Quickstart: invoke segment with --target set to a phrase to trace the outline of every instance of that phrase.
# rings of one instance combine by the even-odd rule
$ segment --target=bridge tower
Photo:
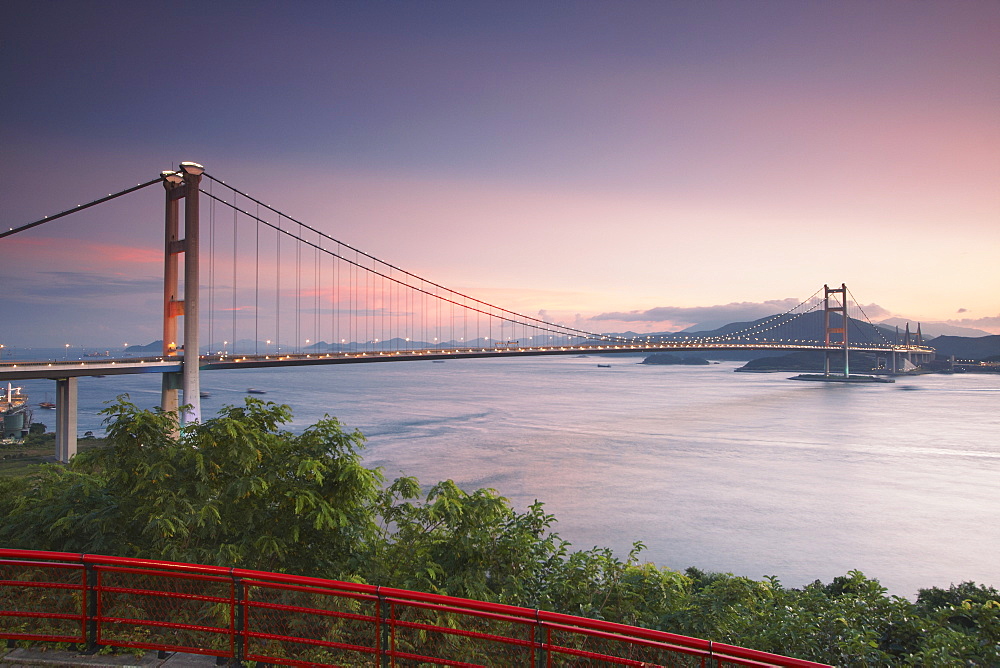
[[[161,172],[165,189],[165,243],[163,329],[163,356],[176,357],[184,350],[181,373],[163,373],[161,396],[161,406],[166,411],[176,411],[180,404],[178,394],[183,389],[183,403],[188,407],[181,418],[185,422],[200,422],[199,331],[199,189],[204,167],[195,162],[181,162],[179,170]],[[184,199],[184,238],[179,238],[179,202]],[[182,254],[184,262],[183,298],[179,298],[179,261]],[[183,316],[183,342],[178,346],[178,319]]]
[[[824,284],[824,324],[826,353],[825,351],[824,375],[830,376],[830,347],[838,344],[842,344],[844,365],[843,374],[845,378],[849,377],[848,338],[847,289],[844,283],[838,288],[831,288]],[[840,327],[832,326],[831,314],[839,312],[841,316]],[[835,303],[831,305],[831,295],[840,295],[839,305]],[[841,341],[833,341],[833,335],[840,335]]]

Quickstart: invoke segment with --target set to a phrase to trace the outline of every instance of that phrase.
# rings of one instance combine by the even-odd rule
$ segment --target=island
[[[643,360],[640,364],[675,365],[710,365],[709,361],[702,358],[690,356],[679,356],[666,353],[654,353]]]
[[[735,369],[736,372],[771,372],[775,371],[788,372],[796,371],[817,372],[823,372],[825,363],[824,353],[820,351],[799,351],[780,356],[759,357],[749,361],[743,366]],[[850,358],[852,368],[865,369],[874,368],[876,363],[874,356],[863,353],[853,353]],[[843,369],[843,357],[841,353],[831,355],[831,368]]]

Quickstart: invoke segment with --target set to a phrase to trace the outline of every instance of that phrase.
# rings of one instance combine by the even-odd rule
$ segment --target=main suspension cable
[[[284,218],[346,248],[387,267],[391,267],[400,273],[416,279],[434,288],[443,290],[455,296],[470,300],[488,309],[492,309],[508,315],[494,314],[480,308],[465,306],[466,308],[490,317],[509,322],[532,321],[531,327],[568,336],[575,336],[588,339],[613,340],[625,342],[630,340],[623,337],[612,337],[548,322],[499,307],[455,291],[422,278],[385,262],[335,239],[277,211],[265,204],[260,205],[278,214],[280,219]],[[352,260],[329,249],[297,236],[290,231],[261,218],[244,209],[239,208],[202,189],[201,193],[225,206],[230,206],[259,223],[272,228],[277,233],[279,252],[281,234],[337,258],[366,272],[366,276],[379,277],[398,283],[437,300],[457,304],[457,301],[433,292],[428,288],[421,288],[387,275],[356,260]]]
[[[567,326],[560,325],[522,314],[494,305],[456,291],[416,275],[364,252],[298,220],[215,178],[206,172],[204,176],[239,194],[247,199],[279,216],[299,225],[303,228],[315,233],[319,236],[350,250],[373,261],[395,270],[403,275],[420,281],[434,287],[463,298],[468,299],[483,306],[511,315],[520,320],[533,322],[543,326],[559,328],[559,333],[596,339],[630,341],[624,337],[610,337]],[[386,276],[374,269],[370,269],[359,263],[354,263],[359,267],[380,276]],[[447,301],[454,301],[430,292],[426,292],[433,297]],[[312,244],[304,239],[299,239],[304,243],[308,243],[325,252],[330,252],[316,244]],[[392,279],[414,289],[421,290],[414,286],[396,279]],[[239,209],[244,215],[253,216],[249,212]],[[265,220],[256,219],[266,225],[272,225]],[[483,313],[489,315],[485,310],[473,309]],[[298,239],[295,235],[288,233],[290,237]],[[516,321],[509,318],[504,318],[509,322]],[[202,189],[202,194],[211,195]],[[346,257],[338,256],[349,262]],[[222,202],[232,207],[228,202]]]
[[[0,233],[0,238],[7,237],[43,224],[117,198],[145,188],[149,186],[162,181],[164,177],[158,177],[149,181],[99,199],[72,208],[31,223],[15,228],[10,228],[6,231]]]

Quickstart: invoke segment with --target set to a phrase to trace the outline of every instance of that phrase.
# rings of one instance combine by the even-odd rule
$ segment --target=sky
[[[936,322],[1000,334],[1000,2],[952,0],[946,2],[763,0],[749,1],[343,2],[12,2],[0,27],[0,165],[1,228],[15,227],[152,178],[186,159],[204,164],[211,174],[305,222],[399,267],[506,308],[594,331],[674,331],[769,315],[827,285],[846,283],[873,319]],[[149,189],[0,241],[0,345],[96,345],[157,340],[162,258],[162,190]]]

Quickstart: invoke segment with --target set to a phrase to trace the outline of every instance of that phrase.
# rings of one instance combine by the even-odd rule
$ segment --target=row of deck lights
[[[731,348],[753,346],[749,343],[728,343],[708,342],[697,339],[693,341],[678,341],[640,344],[636,343],[625,345],[605,345],[583,344],[576,346],[559,346],[558,350],[616,350],[654,347],[661,348],[675,348],[690,345],[712,345]],[[378,352],[379,356],[447,354],[475,353],[476,349],[433,349]],[[761,341],[755,339],[758,343],[783,347],[796,347],[813,344],[811,347],[826,348],[818,342],[803,340],[793,340]],[[507,348],[479,348],[477,352],[540,351],[556,348],[545,346],[519,346]],[[218,361],[223,362],[229,359],[234,362],[242,362],[260,359],[260,355],[230,358],[226,352],[218,357]],[[282,361],[294,358],[312,359],[313,355],[309,353],[299,353],[274,356],[276,361]],[[370,356],[374,351],[348,353],[341,353],[345,358],[356,358]],[[144,364],[148,362],[167,362],[162,356],[154,359],[142,358],[128,361],[133,363]],[[921,346],[891,346],[891,350],[918,350]],[[328,359],[334,356],[328,353],[324,355],[317,355],[315,359]],[[270,360],[273,356],[266,354],[263,359]],[[110,365],[116,365],[119,360],[111,360]],[[81,361],[80,366],[85,367],[89,362]],[[103,364],[107,362],[95,361],[90,364]],[[11,368],[18,368],[19,364],[12,364]],[[51,367],[54,363],[48,362],[46,366]],[[6,347],[0,343],[0,349]],[[35,366],[29,362],[26,366]]]

